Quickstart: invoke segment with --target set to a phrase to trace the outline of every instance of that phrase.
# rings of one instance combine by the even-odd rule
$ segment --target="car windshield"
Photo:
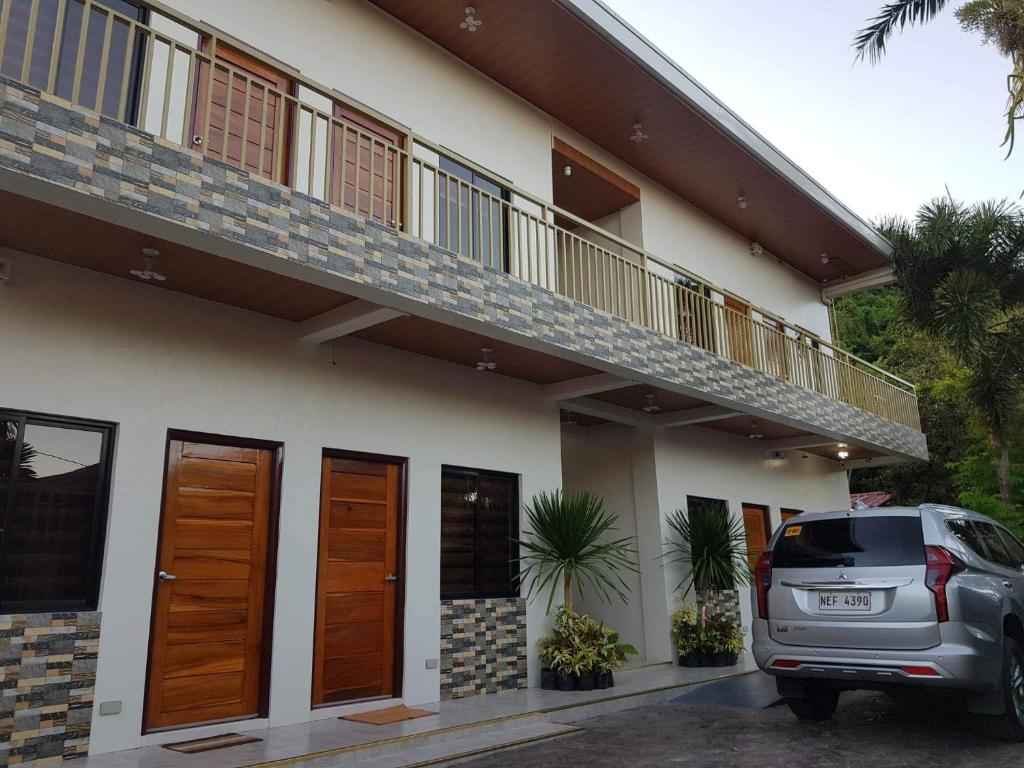
[[[773,550],[772,565],[777,568],[850,567],[871,567],[925,564],[925,555],[920,517],[910,516],[860,516],[790,523],[782,530]]]

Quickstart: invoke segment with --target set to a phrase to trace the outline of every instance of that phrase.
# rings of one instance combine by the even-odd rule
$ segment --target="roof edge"
[[[681,66],[600,0],[554,0],[616,47],[733,141],[782,178],[834,220],[888,260],[892,261],[893,245],[871,225],[855,213],[684,70]]]

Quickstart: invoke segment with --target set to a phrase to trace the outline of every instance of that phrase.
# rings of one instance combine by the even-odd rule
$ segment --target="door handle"
[[[160,571],[158,574],[158,578],[161,582],[168,581],[172,581],[177,580],[177,577],[164,571]]]
[[[394,574],[388,574],[383,578],[387,582],[397,582],[397,576]]]
[[[1013,583],[1008,580],[1003,580],[1002,584],[1004,587],[1012,590],[1014,588]]]

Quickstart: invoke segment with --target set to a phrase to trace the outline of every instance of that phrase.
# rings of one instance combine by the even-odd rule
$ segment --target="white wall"
[[[592,428],[563,429],[562,442],[562,468],[564,489],[588,490],[604,498],[606,510],[617,514],[617,529],[612,536],[637,538],[633,472],[632,464],[629,460],[629,429],[609,425]],[[576,600],[578,610],[601,620],[608,626],[619,631],[622,642],[634,644],[642,659],[646,657],[644,634],[642,585],[639,573],[621,572],[629,588],[628,599],[624,602],[613,596],[611,604],[604,602],[594,590],[584,591]]]
[[[625,639],[635,643],[635,636],[643,636],[642,655],[651,660],[673,660],[669,618],[680,596],[675,589],[685,575],[681,567],[663,563],[664,542],[673,535],[666,521],[676,509],[685,508],[687,495],[724,499],[732,515],[742,521],[742,506],[745,502],[769,507],[773,531],[781,522],[781,508],[795,508],[805,511],[841,509],[849,505],[847,474],[831,461],[795,450],[782,462],[765,461],[763,445],[744,437],[697,427],[685,427],[662,430],[638,429],[609,424],[596,427],[563,429],[563,476],[566,487],[591,490],[605,496],[610,508],[619,511],[622,534],[636,536],[640,573],[627,576],[632,589],[627,604],[615,603],[610,606],[594,599],[583,600],[583,609],[621,631]],[[747,589],[739,592],[744,629],[749,630],[751,617]]]
[[[836,463],[815,455],[792,450],[784,461],[772,462],[765,460],[763,445],[744,437],[698,427],[684,427],[655,433],[659,504],[663,519],[677,509],[685,508],[687,495],[727,500],[730,513],[742,521],[742,505],[746,503],[769,507],[772,530],[781,524],[781,508],[795,508],[804,511],[820,511],[849,508],[848,476]],[[666,591],[670,596],[684,573],[677,567],[665,567],[664,572]],[[744,627],[749,628],[751,617],[747,590],[741,590],[740,600]],[[672,609],[674,601],[670,599],[668,608]]]
[[[91,747],[94,753],[139,746],[165,441],[169,428],[279,441],[285,445],[270,711],[272,726],[309,719],[318,521],[320,459],[323,447],[409,456],[408,559],[404,695],[409,704],[438,699],[438,671],[425,669],[425,660],[439,657],[440,466],[445,463],[520,473],[523,497],[561,485],[558,409],[543,402],[538,386],[352,340],[338,342],[331,365],[329,345],[313,349],[295,341],[295,324],[38,258],[16,255],[14,280],[0,289],[0,359],[6,362],[0,382],[0,406],[112,421],[119,425],[100,608],[103,613],[96,701],[122,700],[121,715],[95,716]],[[543,601],[533,601],[529,610],[531,644],[543,625]]]
[[[185,14],[204,21],[300,70],[303,74],[337,90],[408,126],[411,130],[467,158],[543,200],[552,201],[551,157],[552,135],[559,136],[641,188],[642,217],[631,212],[628,228],[623,222],[623,234],[661,258],[672,261],[828,339],[827,313],[813,281],[778,263],[768,253],[756,260],[747,253],[747,240],[700,211],[394,19],[365,0],[221,0],[170,0],[169,5]]]

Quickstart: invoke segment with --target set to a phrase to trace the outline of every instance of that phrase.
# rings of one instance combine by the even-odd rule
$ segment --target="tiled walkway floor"
[[[546,691],[535,688],[445,702],[430,708],[439,709],[438,715],[381,726],[362,724],[337,718],[247,732],[262,739],[261,742],[192,755],[185,755],[158,747],[148,747],[86,758],[75,762],[76,768],[240,768],[289,758],[428,734],[451,733],[453,739],[479,724],[507,721],[514,726],[517,719],[542,714],[557,722],[572,722],[577,719],[599,715],[647,702],[628,699],[657,694],[667,688],[695,684],[754,670],[752,662],[742,660],[739,666],[726,668],[684,668],[669,665],[649,666],[617,673],[615,688],[603,691],[575,692]]]

